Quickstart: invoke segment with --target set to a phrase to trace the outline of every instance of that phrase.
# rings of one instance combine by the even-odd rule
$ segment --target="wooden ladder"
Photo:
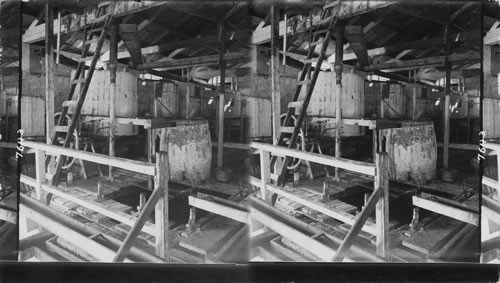
[[[288,148],[293,148],[296,142],[306,115],[306,111],[312,95],[321,68],[332,32],[338,20],[338,12],[340,9],[340,1],[336,1],[328,4],[323,7],[321,18],[315,28],[311,27],[309,34],[310,43],[306,59],[298,81],[296,91],[291,102],[288,105],[288,111],[281,127],[278,141],[278,145],[285,146],[288,142]],[[284,161],[281,166],[277,171],[278,177],[277,182],[279,185],[283,184],[283,180],[286,173],[287,167],[291,159],[290,157],[285,157]],[[323,44],[318,59],[313,58],[315,47],[320,44]],[[300,112],[294,126],[291,126],[292,122],[292,118],[297,108]],[[299,101],[299,97],[303,86],[306,86],[306,94],[304,100]],[[326,33],[325,40],[321,43],[319,35]],[[276,161],[276,157],[273,157],[271,164],[273,168]],[[321,29],[321,26],[328,23],[328,29]],[[312,61],[316,61],[316,66],[313,70]],[[337,7],[337,13],[332,12]]]
[[[78,60],[79,62],[71,82],[71,87],[66,99],[62,105],[62,112],[54,128],[54,133],[52,140],[52,145],[60,145],[59,139],[64,139],[62,146],[66,148],[70,147],[72,137],[78,123],[81,112],[97,62],[101,54],[101,50],[106,37],[107,29],[112,18],[110,12],[106,13],[106,7],[109,7],[109,3],[98,5],[96,17],[91,24],[86,26],[84,30],[84,41],[81,56]],[[50,181],[53,186],[57,186],[62,167],[66,160],[66,156],[62,155],[58,157],[48,157],[45,165],[49,165],[52,159],[55,158],[55,169]],[[85,67],[86,57],[92,43],[97,44],[89,69],[85,75]],[[77,85],[80,85],[80,94],[74,99],[75,90]],[[104,23],[100,28],[98,24],[104,20]],[[68,116],[71,121],[66,121]]]

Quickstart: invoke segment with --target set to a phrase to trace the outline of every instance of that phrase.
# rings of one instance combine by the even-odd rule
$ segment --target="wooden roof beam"
[[[75,14],[75,13],[64,16],[61,20],[61,35],[79,30],[85,27],[85,18],[88,25],[104,21],[104,19],[97,17],[97,7],[85,8],[83,14]],[[142,11],[157,6],[165,5],[165,3],[160,1],[143,1],[139,2],[133,1],[112,1],[110,7],[114,12],[113,17],[119,17]],[[22,42],[27,43],[32,43],[44,40],[45,38],[45,23],[28,28],[22,37]],[[56,33],[59,26],[59,22],[56,18],[53,22],[54,29],[54,33]]]
[[[378,64],[374,64],[363,68],[364,71],[387,70],[393,69],[397,69],[401,70],[410,69],[417,67],[439,66],[443,65],[445,60],[446,56],[439,56],[435,57],[396,62]],[[480,60],[480,55],[477,53],[467,53],[465,54],[455,54],[449,56],[449,62],[454,63],[475,62]]]
[[[142,70],[155,69],[159,68],[166,69],[180,69],[190,67],[198,66],[211,65],[218,64],[219,60],[219,56],[217,53],[216,55],[212,55],[190,58],[176,59],[167,61],[159,62],[148,63],[142,64],[137,66],[137,69]],[[231,53],[227,53],[223,56],[225,61],[240,61],[251,60],[250,55],[248,51],[242,51],[240,52]]]

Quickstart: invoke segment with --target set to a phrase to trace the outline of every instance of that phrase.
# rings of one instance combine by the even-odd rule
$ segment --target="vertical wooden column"
[[[53,22],[54,18],[54,14],[53,7],[47,3],[45,6],[45,22],[46,20],[45,29],[46,34],[45,41],[45,85],[46,83],[45,92],[45,100],[46,122],[46,140],[47,144],[51,144],[53,142],[51,140],[54,135],[54,123],[55,125],[54,116],[55,109],[54,106],[55,97],[54,84],[54,56],[53,52],[54,46],[54,33],[53,35],[54,27]]]
[[[335,34],[335,41],[336,45],[335,56],[335,64],[334,66],[336,74],[336,99],[335,103],[336,107],[335,112],[336,121],[335,134],[335,157],[340,158],[341,156],[341,134],[342,126],[341,107],[342,85],[343,54],[343,46],[344,26],[341,24],[339,24],[334,32]],[[339,181],[339,168],[335,167],[335,178]]]
[[[377,233],[376,246],[376,251],[377,255],[385,259],[390,259],[389,242],[389,187],[388,164],[388,155],[384,152],[380,152],[376,154],[375,164],[376,166],[376,174],[374,184],[375,188],[381,188],[382,192],[376,204],[375,210],[376,218],[376,229]]]
[[[44,195],[41,186],[46,180],[46,174],[45,163],[46,157],[45,152],[39,149],[35,149],[35,159],[36,181],[37,185],[35,188],[36,194],[38,199],[43,201],[43,197]]]
[[[451,86],[450,88],[451,76],[451,64],[448,59],[450,51],[449,36],[449,29],[447,24],[445,27],[444,37],[446,53],[445,62],[446,73],[445,84],[446,84],[445,91],[445,98],[443,110],[444,124],[443,122],[444,127],[443,144],[443,168],[448,170],[449,154],[449,150],[450,128],[450,94]]]
[[[412,120],[414,120],[416,119],[417,111],[417,93],[416,86],[413,86],[412,95]]]
[[[270,153],[261,149],[260,152],[260,157],[261,177],[261,183],[262,181],[261,188],[261,196],[263,200],[267,200],[268,198],[268,194],[267,192],[266,185],[270,183]]]
[[[220,58],[219,62],[220,74],[219,103],[218,120],[218,135],[217,158],[217,164],[218,168],[223,168],[223,146],[224,124],[224,119],[225,87],[225,72],[226,64],[224,60],[225,47],[226,43],[225,44],[226,39],[225,22],[223,21],[219,23],[219,40]]]
[[[280,119],[281,111],[280,106],[281,102],[280,89],[280,73],[279,50],[279,23],[280,11],[277,5],[272,5],[270,13],[271,17],[271,60],[270,64],[271,70],[271,87],[272,109],[272,118],[273,140],[273,144],[277,146],[280,133],[281,122]]]
[[[109,156],[115,156],[115,131],[116,123],[115,119],[116,92],[116,83],[117,63],[118,41],[118,24],[117,20],[113,20],[112,24],[110,26],[110,31],[111,35],[110,42],[110,59],[109,63],[110,79],[110,84],[109,93],[110,97],[109,101]],[[113,168],[109,165],[109,178],[113,181]]]
[[[156,173],[154,177],[155,180],[154,185],[154,190],[162,190],[163,192],[155,206],[156,247],[156,255],[165,260],[169,261],[169,250],[168,235],[169,225],[168,202],[168,184],[170,173],[169,174],[168,155],[168,150],[156,153]]]

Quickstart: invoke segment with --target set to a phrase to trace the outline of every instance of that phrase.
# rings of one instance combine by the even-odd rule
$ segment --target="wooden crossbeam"
[[[427,210],[467,223],[477,226],[479,225],[479,216],[478,212],[473,212],[465,210],[460,208],[460,203],[455,202],[457,207],[443,203],[431,200],[432,199],[413,196],[412,200],[414,205]]]
[[[197,197],[193,196],[189,196],[188,201],[189,201],[189,205],[216,214],[238,221],[244,223],[248,223],[248,213],[245,208],[242,207],[235,203],[222,199],[216,197],[204,198]]]
[[[153,69],[157,68],[166,69],[177,69],[189,67],[209,65],[219,64],[220,55],[212,55],[180,59],[175,59],[167,61],[148,63],[138,65],[136,69],[142,70]],[[229,61],[233,62],[240,61],[245,61],[250,59],[250,55],[248,51],[239,52],[227,53],[224,54],[224,61]]]
[[[364,71],[387,70],[394,69],[399,69],[419,67],[432,66],[439,66],[444,65],[445,59],[446,61],[446,56],[438,56],[434,57],[419,59],[388,63],[374,64],[363,68]],[[479,62],[480,58],[479,53],[474,53],[470,54],[456,54],[448,56],[448,62],[453,63]]]
[[[351,47],[356,55],[358,59],[360,66],[365,66],[369,64],[368,54],[364,37],[363,28],[360,26],[344,26],[344,34]]]
[[[143,59],[141,51],[140,42],[138,36],[138,30],[137,25],[133,24],[119,24],[119,30],[120,36],[125,44],[128,51],[131,56],[134,65],[138,65],[143,63]]]

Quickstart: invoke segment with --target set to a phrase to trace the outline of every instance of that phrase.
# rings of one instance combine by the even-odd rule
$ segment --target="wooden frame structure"
[[[493,238],[500,237],[500,228],[496,231],[491,231],[490,221],[496,223],[494,224],[500,225],[500,203],[489,196],[488,196],[483,192],[482,196],[481,219],[481,234],[483,242],[489,240]],[[485,149],[492,151],[487,155],[496,155],[497,168],[500,168],[500,144],[490,143],[488,142],[483,145]],[[482,184],[489,187],[495,189],[499,199],[500,199],[500,177],[498,177],[498,180],[483,176],[482,179]]]
[[[318,253],[321,249],[319,247],[317,255],[323,260],[328,261],[342,261],[353,244],[354,240],[361,230],[376,236],[376,254],[386,260],[390,259],[388,226],[389,220],[389,204],[388,200],[389,192],[389,184],[387,167],[388,165],[387,153],[376,153],[376,159],[375,164],[368,163],[339,158],[266,144],[254,142],[250,142],[250,147],[259,151],[261,163],[261,179],[253,177],[249,177],[249,183],[260,188],[260,198],[272,205],[270,194],[277,194],[283,196],[320,212],[342,222],[352,225],[351,229],[340,245],[337,252],[326,254]],[[277,176],[270,173],[270,166],[271,156],[298,158],[327,166],[335,167],[370,176],[374,178],[374,191],[360,214],[356,217],[349,217],[344,214],[335,211],[328,208],[293,195],[273,184],[271,180],[276,180]],[[376,215],[376,222],[375,227],[364,224],[375,208]],[[317,241],[313,239],[306,242],[299,240],[298,244],[306,248],[310,246],[312,241]],[[251,212],[250,214],[251,222],[255,221],[259,222],[259,215]],[[260,220],[263,224],[267,225],[272,224],[268,221]],[[275,232],[283,231],[278,227],[274,227],[277,231]]]
[[[36,142],[24,141],[22,145],[35,151],[36,175],[35,180],[25,175],[20,175],[20,181],[25,184],[34,187],[39,201],[48,206],[50,197],[46,196],[52,194],[68,200],[86,208],[128,225],[132,227],[125,240],[121,245],[116,255],[111,256],[109,253],[100,260],[118,262],[125,260],[126,256],[131,249],[133,242],[140,231],[156,237],[155,251],[157,256],[166,261],[169,259],[168,234],[168,169],[167,154],[162,152],[157,153],[156,165],[149,163],[76,150]],[[146,204],[137,218],[129,214],[112,211],[101,206],[96,202],[90,202],[74,196],[62,187],[51,186],[47,182],[47,170],[45,164],[45,155],[59,156],[63,154],[67,156],[144,174],[154,177],[154,190]],[[42,225],[46,223],[53,223],[52,227],[45,227],[50,231],[63,237],[66,233],[59,233],[59,229],[67,230],[61,224],[47,219],[29,206],[33,201],[24,195],[21,199],[21,207],[20,214],[27,213],[26,217],[38,220],[44,219],[48,221],[36,221]],[[75,245],[80,245],[85,242],[94,245],[91,238],[80,243],[81,237],[74,237]],[[155,208],[155,224],[145,221]]]

